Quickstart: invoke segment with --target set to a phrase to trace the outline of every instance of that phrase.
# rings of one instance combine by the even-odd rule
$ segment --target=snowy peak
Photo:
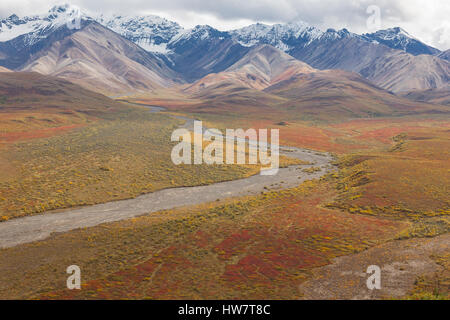
[[[81,11],[79,7],[68,4],[62,4],[60,5],[56,5],[49,10],[49,14],[51,15],[52,14],[57,16],[62,14],[69,15],[76,15],[80,13],[81,13]]]
[[[136,16],[108,15],[90,15],[84,12],[75,6],[67,4],[63,4],[52,7],[47,13],[31,17],[20,18],[15,14],[6,19],[0,21],[0,42],[8,41],[21,36],[25,38],[20,44],[20,46],[32,45],[49,35],[53,31],[65,25],[71,28],[75,27],[82,21],[96,21],[140,46],[148,51],[162,53],[167,53],[166,46],[169,41],[176,35],[180,33],[183,29],[179,24],[154,15]]]
[[[210,44],[230,39],[244,47],[252,47],[259,44],[268,44],[288,53],[313,45],[316,41],[324,42],[333,41],[353,37],[375,44],[380,44],[416,55],[423,54],[440,55],[440,51],[421,42],[399,27],[382,30],[370,34],[358,35],[350,32],[346,29],[339,30],[329,29],[325,32],[302,21],[295,21],[285,24],[269,25],[258,23],[243,28],[225,32],[206,25],[200,26],[185,30],[178,23],[153,15],[135,16],[111,15],[88,15],[77,7],[69,4],[63,4],[51,8],[46,14],[21,18],[14,14],[7,18],[0,21],[0,42],[5,42],[17,38],[12,45],[16,50],[36,43],[65,24],[69,26],[78,21],[94,20],[140,46],[147,51],[169,55],[183,50],[190,46],[194,47],[198,44]]]
[[[32,45],[41,39],[44,38],[53,31],[65,25],[67,25],[72,28],[77,26],[77,23],[81,22],[81,20],[87,20],[91,19],[77,7],[66,4],[65,5],[55,6],[50,9],[46,14],[29,17],[20,18],[14,14],[8,18],[0,21],[0,42],[3,42],[11,40],[20,36],[25,36],[24,45]]]
[[[29,18],[25,19],[20,19],[16,14],[12,14],[11,16],[6,19],[2,20],[0,23],[2,23],[6,25],[7,26],[11,27],[14,25],[18,25],[27,23],[27,22]],[[1,28],[1,24],[0,26]]]
[[[350,32],[345,28],[340,30],[336,30],[332,28],[327,29],[322,35],[320,35],[319,39],[324,41],[341,39],[353,37],[361,37],[356,34]]]
[[[392,33],[397,33],[395,34],[403,35],[410,38],[412,38],[414,37],[410,35],[407,31],[400,27],[393,27],[395,28],[386,29]]]
[[[222,32],[210,26],[206,25],[199,25],[194,28],[182,31],[170,41],[170,45],[174,46],[173,45],[190,41],[194,40],[195,41],[203,41],[208,39],[217,38],[221,40],[225,39],[230,37],[227,32]]]
[[[43,20],[50,22],[52,27],[56,29],[66,24],[69,28],[75,28],[77,23],[78,23],[82,20],[93,20],[79,8],[75,6],[67,4],[61,5],[55,6],[51,8],[46,16],[43,16]]]
[[[238,37],[238,36],[243,37],[260,38],[265,37],[272,28],[272,26],[260,23],[256,23],[242,28],[231,31],[230,32],[231,35]]]
[[[380,30],[374,33],[368,34],[364,34],[363,37],[369,41],[383,44],[391,48],[404,51],[414,55],[427,54],[436,55],[434,54],[439,54],[439,50],[425,44],[416,38],[412,36],[405,30],[399,27],[395,27],[387,29],[383,30]]]
[[[276,24],[271,26],[259,23],[255,24],[239,29],[230,31],[231,36],[242,45],[249,47],[260,43],[269,44],[283,51],[288,51],[293,47],[302,44],[304,45],[313,41],[321,36],[323,32],[316,28],[310,26],[306,23],[302,21],[299,21],[286,24]]]
[[[183,29],[179,24],[154,15],[136,16],[125,16],[117,15],[107,16],[101,15],[96,18],[97,22],[123,36],[127,39],[137,44],[146,50],[149,51],[161,53],[167,53],[167,43],[176,35],[180,33]]]
[[[376,31],[375,33],[369,34],[365,34],[364,36],[374,39],[382,41],[390,41],[394,42],[398,44],[406,44],[413,40],[418,41],[417,39],[412,36],[405,30],[399,27],[394,27],[396,28],[391,28],[383,30]]]
[[[230,31],[231,36],[236,40],[242,45],[248,47],[253,46],[268,38],[268,35],[271,30],[273,26],[265,25],[266,24],[256,23],[258,24],[253,24],[243,28],[235,30]]]

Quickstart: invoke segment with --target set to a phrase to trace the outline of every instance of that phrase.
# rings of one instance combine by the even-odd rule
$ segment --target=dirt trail
[[[159,211],[211,202],[221,199],[253,195],[269,190],[285,189],[297,186],[305,181],[319,178],[334,169],[331,163],[333,159],[330,154],[289,147],[280,147],[280,154],[310,162],[312,165],[296,166],[280,169],[276,175],[270,176],[256,175],[248,178],[202,186],[167,189],[144,195],[134,199],[112,202],[54,213],[50,212],[44,214],[15,219],[0,223],[0,248],[7,248],[44,239],[56,232],[65,232],[79,228],[92,227],[100,224],[128,219],[134,217]],[[321,171],[306,173],[302,170],[311,167],[320,167]],[[154,112],[159,112],[163,109],[150,109]]]
[[[337,258],[329,265],[313,270],[313,279],[302,284],[299,289],[304,299],[335,300],[349,300],[382,299],[401,298],[410,293],[414,286],[416,279],[423,275],[431,275],[443,269],[429,256],[449,253],[450,234],[428,239],[413,239],[390,242],[357,254]],[[368,290],[366,282],[369,276],[366,271],[370,265],[378,265],[381,269],[381,290]]]

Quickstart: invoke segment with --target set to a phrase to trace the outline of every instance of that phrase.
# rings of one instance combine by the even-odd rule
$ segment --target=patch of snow
[[[193,29],[186,29],[182,30],[177,34],[169,41],[169,45],[171,45],[175,44],[180,41],[184,39],[188,39],[192,33]]]
[[[179,42],[188,40],[192,39],[196,39],[205,40],[211,37],[211,32],[216,31],[218,31],[207,25],[200,26],[200,25],[190,29],[186,29],[182,30],[169,41],[169,45],[174,45]]]
[[[164,54],[168,54],[172,51],[167,48],[167,43],[156,44],[151,42],[138,42],[135,44],[137,44],[145,50],[149,52]]]
[[[6,19],[0,21],[0,42],[3,42],[11,40],[20,36],[27,35],[26,44],[31,45],[44,38],[52,31],[68,23],[72,23],[76,20],[86,19],[84,20],[91,19],[77,7],[66,4],[64,5],[56,6],[52,7],[48,13],[31,17],[26,17],[21,19],[15,15],[13,15]]]
[[[279,41],[279,42],[275,47],[285,52],[287,52],[290,48],[290,47],[281,41]]]
[[[295,21],[285,24],[278,24],[270,25],[259,23],[253,24],[240,29],[223,32],[217,30],[209,26],[197,26],[191,29],[185,29],[175,22],[153,15],[135,16],[111,15],[104,15],[90,16],[75,6],[64,4],[66,5],[55,6],[45,14],[29,17],[20,18],[14,15],[0,21],[0,42],[4,42],[23,36],[17,47],[31,45],[46,37],[53,31],[76,18],[80,18],[84,20],[94,20],[140,46],[148,51],[167,55],[181,41],[187,41],[191,39],[204,41],[211,37],[216,37],[221,40],[230,37],[242,46],[251,47],[260,44],[268,44],[286,52],[297,46],[308,46],[317,39],[324,40],[332,40],[350,37],[358,37],[363,40],[376,44],[390,42],[396,47],[405,49],[415,41],[419,41],[403,29],[398,27],[379,31],[371,34],[359,35],[352,33],[345,29],[339,30],[329,29],[325,32],[302,21]]]
[[[12,26],[2,22],[2,27],[0,27],[0,42],[4,42],[25,34],[30,33],[42,26],[41,24],[31,21],[28,22],[24,24],[21,24]]]
[[[32,45],[38,41],[46,37],[53,31],[68,23],[72,23],[75,19],[82,20],[94,20],[108,28],[141,46],[148,51],[160,53],[168,53],[167,44],[173,37],[181,32],[184,29],[176,23],[154,15],[138,16],[104,15],[95,16],[91,17],[76,6],[65,4],[52,7],[47,13],[31,17],[20,18],[15,15],[0,21],[0,42],[8,41],[21,36],[25,36],[24,45]]]
[[[241,45],[245,47],[251,47],[256,45],[259,44],[259,40],[257,39],[252,39],[254,40],[246,41],[237,40],[237,42]]]
[[[250,47],[259,43],[265,43],[276,47],[283,51],[287,51],[291,49],[290,43],[299,41],[309,43],[319,38],[323,33],[322,31],[314,27],[310,26],[306,23],[302,21],[296,21],[285,24],[281,24],[267,25],[259,23],[255,24],[239,29],[230,31],[229,34],[239,43],[244,46]]]
[[[94,18],[98,22],[108,28],[123,36],[129,40],[138,44],[143,43],[151,44],[152,43],[158,45],[162,43],[167,43],[177,34],[183,29],[179,24],[154,15],[136,16],[130,16],[112,15],[108,16],[104,15],[100,15]]]

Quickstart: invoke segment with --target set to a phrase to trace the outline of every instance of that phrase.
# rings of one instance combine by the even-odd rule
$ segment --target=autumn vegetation
[[[282,144],[329,152],[336,156],[337,171],[319,180],[305,182],[296,188],[280,191],[268,191],[258,196],[222,200],[194,207],[166,211],[128,220],[54,235],[46,240],[0,251],[0,298],[83,299],[301,299],[305,294],[298,287],[314,277],[314,269],[331,264],[336,257],[352,255],[393,241],[413,241],[448,234],[450,226],[450,162],[450,123],[447,114],[400,114],[396,117],[345,118],[337,121],[321,118],[300,118],[289,108],[278,111],[265,107],[256,112],[251,108],[237,108],[235,113],[220,112],[175,101],[138,100],[150,104],[158,103],[170,109],[170,113],[156,114],[125,104],[111,106],[111,113],[78,112],[76,117],[60,111],[44,114],[36,110],[15,111],[0,109],[2,122],[0,162],[9,169],[0,172],[0,211],[4,220],[25,215],[42,213],[51,210],[127,198],[169,187],[199,185],[239,178],[258,172],[259,168],[246,166],[174,166],[170,160],[170,134],[181,122],[168,114],[183,114],[201,119],[212,128],[279,128]],[[437,273],[420,275],[407,295],[394,298],[417,299],[449,299],[449,255],[438,255],[431,258],[441,267]],[[83,290],[65,291],[65,267],[75,263],[83,269]],[[318,167],[306,170],[313,173]]]

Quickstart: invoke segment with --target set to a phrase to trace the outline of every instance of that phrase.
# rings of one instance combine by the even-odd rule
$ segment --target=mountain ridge
[[[89,14],[77,7],[69,4],[64,4],[51,8],[47,14],[20,18],[14,14],[6,19],[0,20],[0,42],[11,40],[14,33],[8,29],[15,25],[21,26],[15,36],[25,34],[28,29],[41,30],[48,30],[52,25],[57,26],[66,21],[77,17],[86,20],[94,20],[128,39],[148,49],[160,53],[167,53],[167,45],[178,37],[202,26],[186,29],[176,22],[154,15],[130,15],[112,14],[108,15],[102,14]],[[244,46],[253,46],[257,44],[269,44],[284,51],[290,51],[292,47],[300,44],[304,45],[320,38],[341,37],[357,37],[368,42],[379,42],[394,49],[398,49],[415,55],[422,54],[438,55],[441,51],[426,44],[411,35],[403,29],[399,27],[379,30],[373,33],[368,33],[359,35],[344,29],[337,31],[330,28],[325,32],[305,22],[299,20],[283,24],[266,25],[261,23],[257,23],[238,29],[219,31],[212,27],[208,27],[234,39]],[[26,29],[22,26],[32,23]],[[39,28],[38,23],[44,24]]]
[[[221,73],[208,75],[191,85],[184,88],[184,92],[204,102],[192,107],[189,111],[196,112],[225,112],[231,108],[244,112],[262,112],[276,115],[284,114],[285,121],[290,121],[294,117],[300,117],[318,120],[361,118],[394,115],[404,115],[420,113],[436,113],[443,112],[444,108],[428,104],[424,101],[417,102],[402,98],[374,84],[357,73],[340,70],[319,70],[297,60],[275,47],[266,44],[254,47],[240,60]]]
[[[139,90],[151,88],[155,82],[163,87],[182,82],[194,83],[209,74],[216,74],[225,71],[247,54],[253,47],[264,44],[270,45],[317,69],[339,69],[358,73],[383,88],[395,92],[408,92],[412,90],[424,90],[445,87],[449,80],[449,70],[448,53],[440,51],[423,43],[400,28],[381,30],[371,34],[358,35],[345,29],[339,30],[329,29],[324,32],[301,21],[284,24],[267,25],[259,23],[231,31],[221,31],[207,25],[186,29],[174,22],[155,16],[90,15],[71,5],[54,6],[46,15],[19,18],[16,14],[0,22],[0,65],[15,70],[28,70],[30,63],[38,53],[52,44],[77,32],[71,28],[64,28],[64,23],[71,25],[77,21],[83,25],[95,22],[114,33],[137,45],[141,50],[135,48],[131,51],[140,51],[137,58],[131,59],[163,78],[146,85],[137,82]],[[155,78],[148,74],[143,78]],[[132,82],[126,88],[132,89]],[[147,63],[150,58],[155,63]],[[146,58],[142,51],[149,54]],[[20,35],[11,39],[11,35]]]
[[[299,73],[307,73],[317,71],[308,65],[288,55],[282,51],[270,45],[264,44],[252,48],[247,54],[227,69],[219,73],[209,74],[196,82],[184,90],[187,92],[197,92],[205,89],[211,86],[230,84],[258,90],[262,90],[272,85]]]
[[[32,55],[19,70],[22,71],[35,71],[43,74],[62,77],[93,90],[110,94],[124,92],[153,90],[170,86],[181,81],[173,71],[168,68],[162,60],[110,30],[93,21],[85,23],[82,28],[57,39]]]

